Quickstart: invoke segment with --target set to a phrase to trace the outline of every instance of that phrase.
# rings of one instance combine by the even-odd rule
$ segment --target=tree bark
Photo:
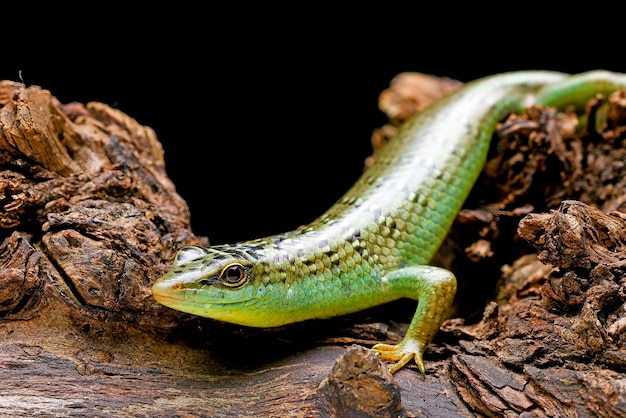
[[[177,250],[186,245],[209,245],[208,239],[192,234],[188,209],[166,174],[162,148],[154,131],[101,102],[61,104],[49,91],[2,80],[0,87],[0,380],[0,411],[3,416],[304,416],[389,416],[626,416],[624,328],[626,300],[624,288],[625,226],[626,97],[623,92],[591,101],[581,125],[576,114],[535,107],[520,115],[512,115],[500,125],[486,168],[434,262],[457,272],[459,287],[456,316],[446,322],[425,356],[427,374],[423,378],[412,364],[392,376],[365,346],[400,339],[415,309],[414,302],[400,301],[350,316],[296,324],[274,329],[250,329],[179,313],[157,304],[150,294],[150,284],[167,271]],[[409,73],[399,75],[380,97],[380,106],[390,116],[390,124],[373,133],[373,158],[403,120],[461,83]]]

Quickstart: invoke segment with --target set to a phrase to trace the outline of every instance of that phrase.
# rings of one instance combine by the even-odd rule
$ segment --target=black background
[[[483,15],[475,10],[459,10],[443,4],[440,11],[379,8],[365,18],[354,10],[339,15],[337,11],[269,9],[237,5],[228,10],[189,9],[182,5],[170,5],[153,15],[127,16],[125,10],[100,11],[59,21],[43,15],[42,24],[19,19],[20,28],[4,29],[0,77],[46,88],[62,102],[105,102],[154,129],[164,148],[168,174],[191,209],[193,232],[209,237],[212,243],[231,242],[281,232],[312,220],[338,199],[360,175],[365,157],[370,153],[370,132],[386,122],[377,105],[378,95],[399,72],[416,71],[466,80],[504,71],[530,69],[550,69],[573,73],[598,68],[626,72],[621,26],[612,27],[610,12],[601,22],[579,11],[547,17],[544,11],[520,10]]]

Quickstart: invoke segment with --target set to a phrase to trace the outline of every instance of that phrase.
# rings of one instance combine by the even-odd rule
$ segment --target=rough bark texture
[[[457,272],[459,287],[457,317],[447,321],[426,354],[427,375],[423,378],[413,365],[392,376],[366,348],[379,341],[398,341],[414,311],[414,302],[401,301],[347,317],[296,324],[278,329],[248,329],[175,312],[154,303],[148,287],[167,270],[176,251],[184,245],[209,243],[190,232],[189,211],[166,175],[161,147],[154,132],[126,115],[101,103],[59,103],[47,90],[0,81],[0,382],[0,413],[4,416],[320,416],[376,417],[421,416],[626,416],[625,290],[624,285],[626,183],[625,93],[593,100],[581,121],[572,112],[558,113],[554,109],[532,108],[501,123],[487,166],[435,261]],[[389,114],[392,123],[373,133],[374,157],[401,121],[460,83],[412,74],[400,74],[381,96],[381,108]]]

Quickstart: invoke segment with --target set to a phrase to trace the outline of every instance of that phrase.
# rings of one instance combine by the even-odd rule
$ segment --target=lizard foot
[[[397,345],[381,344],[377,344],[372,347],[373,352],[379,359],[389,361],[396,362],[388,368],[392,374],[400,369],[412,359],[414,359],[422,375],[426,374],[422,356],[423,349],[420,343],[402,341]]]

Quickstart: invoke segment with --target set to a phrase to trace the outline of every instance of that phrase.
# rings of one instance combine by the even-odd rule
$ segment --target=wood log
[[[0,382],[0,413],[4,416],[208,416],[397,417],[530,416],[625,416],[626,408],[624,330],[624,237],[626,96],[623,92],[592,101],[580,121],[576,114],[535,107],[520,115],[512,115],[501,124],[484,172],[434,262],[458,273],[457,315],[446,322],[425,356],[427,374],[422,376],[413,364],[392,375],[366,348],[377,342],[398,342],[415,310],[413,301],[400,301],[344,317],[306,322],[273,329],[251,329],[178,313],[154,302],[149,286],[168,269],[177,250],[186,245],[209,245],[209,239],[192,234],[188,208],[167,176],[162,148],[154,131],[104,103],[60,103],[48,90],[0,80]],[[407,72],[398,76],[381,96],[381,107],[390,117],[390,124],[373,133],[374,152],[366,167],[402,120],[460,83]]]

